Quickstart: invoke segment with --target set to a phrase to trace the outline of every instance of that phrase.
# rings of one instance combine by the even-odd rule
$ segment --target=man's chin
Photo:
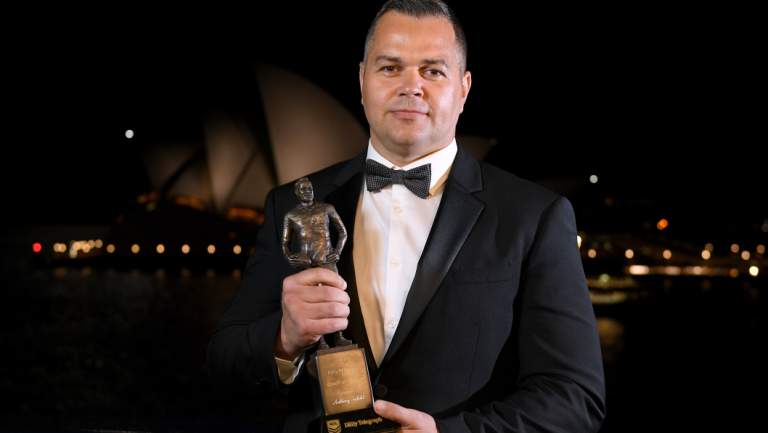
[[[419,133],[417,134],[397,134],[392,137],[392,141],[402,148],[410,148],[419,147],[423,145],[427,140],[428,136],[426,133]]]

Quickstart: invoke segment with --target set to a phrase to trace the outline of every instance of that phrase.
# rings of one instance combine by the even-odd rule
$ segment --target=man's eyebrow
[[[380,55],[376,57],[375,62],[376,63],[386,62],[397,63],[402,63],[402,61],[399,57],[393,56]]]
[[[448,64],[445,60],[441,59],[426,59],[421,62],[427,65],[441,65],[445,68],[449,68]]]
[[[402,58],[396,56],[380,55],[375,58],[374,63],[391,63],[402,64]],[[439,58],[434,59],[425,59],[421,61],[421,64],[429,66],[439,65],[449,70],[449,64],[443,59]]]

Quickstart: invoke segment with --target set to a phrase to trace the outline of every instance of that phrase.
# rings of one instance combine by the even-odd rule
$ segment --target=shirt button
[[[393,209],[396,214],[401,214],[402,212],[402,208],[398,206],[395,206],[394,209]]]
[[[388,328],[390,329],[394,329],[396,326],[396,322],[393,320],[389,320],[387,324]]]

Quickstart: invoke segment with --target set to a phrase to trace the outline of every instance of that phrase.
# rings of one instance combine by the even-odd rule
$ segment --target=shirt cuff
[[[287,385],[292,384],[298,375],[304,362],[304,352],[302,352],[292,361],[282,359],[276,356],[275,357],[279,378],[281,382]]]

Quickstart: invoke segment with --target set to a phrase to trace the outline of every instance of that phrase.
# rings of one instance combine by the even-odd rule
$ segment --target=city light
[[[672,253],[669,249],[665,249],[662,254],[663,258],[667,260],[670,260],[672,257]]]
[[[598,182],[598,176],[593,174],[589,178],[589,182],[593,184],[599,183]]]
[[[658,221],[656,226],[658,230],[662,231],[666,229],[669,225],[669,221],[667,219],[663,218]]]
[[[642,265],[631,265],[633,266],[629,266],[629,273],[632,275],[647,275],[650,273],[650,269],[648,266]]]
[[[739,252],[740,248],[738,244],[734,243],[735,244],[732,244],[730,248],[731,252],[735,254]]]
[[[216,250],[215,246],[212,244],[210,245],[208,245],[207,250],[209,254],[214,254]]]
[[[184,244],[183,246],[182,244],[181,250],[183,254],[188,254],[190,251],[190,246],[186,244]]]
[[[707,260],[709,260],[711,257],[711,253],[710,251],[705,249],[705,250],[702,251],[701,254],[702,259]]]
[[[705,250],[712,252],[714,247],[712,243],[707,243],[705,246]]]
[[[700,266],[694,266],[694,267],[685,269],[685,272],[689,274],[692,273],[695,275],[702,275],[702,274],[704,270],[705,269]]]
[[[742,260],[747,261],[750,259],[751,255],[749,251],[745,250],[743,252],[742,250],[741,256]]]
[[[663,273],[667,275],[681,275],[682,273],[682,269],[678,266],[668,266],[664,267]]]
[[[757,266],[750,266],[749,270],[749,274],[754,277],[757,277],[759,274],[759,270]]]
[[[762,244],[758,244],[756,248],[756,252],[759,254],[765,254],[766,246]]]
[[[137,254],[140,252],[140,248],[138,244],[133,244],[131,247],[131,251],[133,254]]]
[[[625,252],[625,257],[628,259],[632,259],[634,256],[634,251],[631,249],[627,249]]]
[[[237,255],[241,254],[242,250],[241,246],[240,245],[236,245],[233,247],[233,251],[235,255]]]
[[[158,244],[156,248],[157,253],[159,254],[163,254],[165,252],[165,248],[163,244]]]
[[[111,254],[112,253],[114,253],[116,248],[115,245],[111,244],[108,244],[106,248],[107,252]]]
[[[132,139],[134,136],[134,131],[130,129],[129,129],[125,131],[125,137],[129,139]]]
[[[579,235],[577,235],[577,247],[580,248],[582,244],[582,237]]]
[[[594,249],[589,249],[588,252],[588,257],[591,258],[595,258],[597,255],[597,251]]]
[[[38,242],[34,242],[32,246],[32,249],[34,253],[40,253],[42,250],[42,244]]]

